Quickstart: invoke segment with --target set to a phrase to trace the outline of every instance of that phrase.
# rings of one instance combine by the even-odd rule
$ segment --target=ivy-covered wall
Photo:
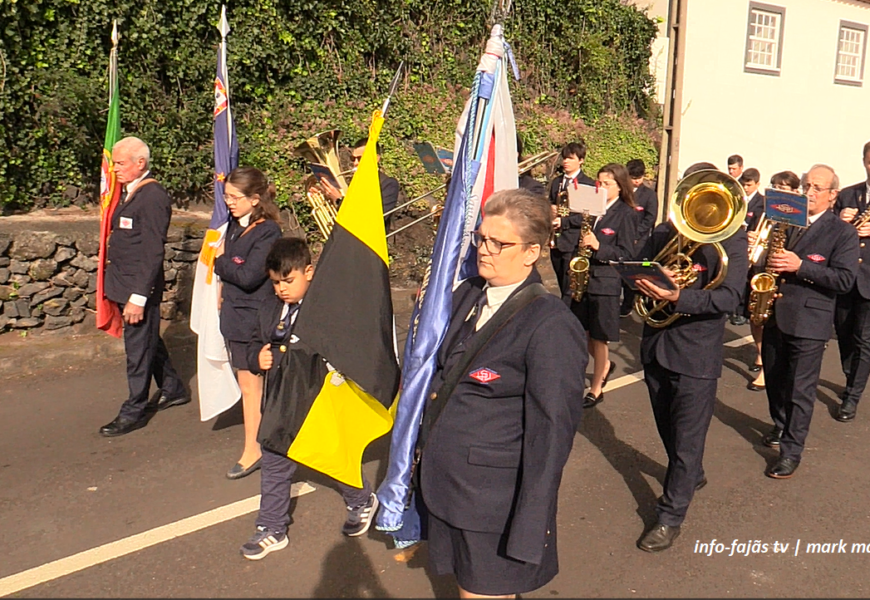
[[[164,184],[181,200],[209,196],[212,176],[211,117],[220,2],[205,0],[0,0],[0,204],[6,212],[48,203],[63,204],[71,186],[93,191],[97,185],[106,114],[106,71],[112,19],[119,19],[121,114],[123,133],[141,136],[151,145],[155,168]],[[228,0],[229,36],[228,66],[243,162],[266,168],[279,185],[282,203],[297,201],[303,166],[289,151],[302,139],[325,129],[342,128],[348,144],[365,131],[372,110],[379,105],[400,59],[408,67],[383,135],[385,169],[402,180],[409,195],[430,189],[441,182],[424,174],[409,142],[423,139],[448,147],[470,80],[487,35],[491,0],[360,0],[340,3],[333,0]],[[648,61],[656,24],[642,12],[617,0],[517,0],[506,25],[523,77],[512,87],[519,127],[529,153],[551,148],[582,134],[590,144],[589,166],[639,156],[652,165],[657,155],[648,122],[651,88]]]

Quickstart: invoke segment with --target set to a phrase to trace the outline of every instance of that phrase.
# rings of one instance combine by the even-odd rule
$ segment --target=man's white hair
[[[832,190],[839,190],[840,183],[839,178],[834,169],[834,168],[828,165],[819,163],[812,166],[807,172],[802,179],[802,183],[805,183],[805,178],[811,171],[816,170],[824,170],[828,171],[831,175],[831,181],[830,185]]]
[[[150,164],[150,150],[147,144],[137,137],[129,136],[122,139],[115,143],[112,149],[113,152],[118,151],[127,152],[134,161],[143,158],[147,168]]]

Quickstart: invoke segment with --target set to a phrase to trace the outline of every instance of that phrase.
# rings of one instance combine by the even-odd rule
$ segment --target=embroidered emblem
[[[703,272],[707,271],[707,267],[703,265],[698,263],[694,263],[692,267],[693,270],[697,272]]]
[[[469,376],[477,380],[481,383],[487,384],[500,378],[501,377],[498,373],[487,368],[481,368],[469,374]]]
[[[801,211],[800,210],[788,204],[780,204],[772,205],[771,208],[778,212],[786,214],[793,214]]]
[[[238,256],[234,256],[232,259],[232,261],[236,264],[240,265],[245,263],[245,259],[242,258]]]
[[[643,212],[645,210],[643,206],[637,206],[636,205],[635,210],[639,212]]]
[[[615,233],[616,232],[612,229],[608,228],[605,228],[601,230],[601,233],[605,235],[614,235]]]
[[[822,262],[826,260],[824,256],[817,254],[812,254],[807,256],[807,260],[808,259],[814,262],[818,263]]]
[[[121,217],[119,225],[120,229],[124,229],[131,230],[133,229],[133,219],[129,217]]]
[[[754,212],[748,212],[746,215],[747,218],[754,216]]]
[[[299,341],[298,335],[292,334],[289,340],[289,343],[294,344],[298,343]]]

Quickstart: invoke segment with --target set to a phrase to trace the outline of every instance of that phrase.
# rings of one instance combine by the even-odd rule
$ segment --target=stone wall
[[[11,217],[0,219],[0,334],[14,330],[37,331],[62,329],[83,321],[95,312],[96,275],[99,245],[99,220],[97,214],[71,209],[78,212],[53,211],[50,215],[29,215],[25,218]],[[170,321],[188,316],[194,269],[209,215],[181,213],[173,216],[166,245],[164,266],[166,283],[160,308],[162,318]]]

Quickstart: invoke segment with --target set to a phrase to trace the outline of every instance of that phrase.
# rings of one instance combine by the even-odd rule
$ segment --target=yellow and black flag
[[[361,487],[361,457],[367,445],[391,430],[393,419],[390,409],[398,391],[400,373],[393,343],[393,315],[389,281],[389,262],[375,147],[384,121],[381,111],[375,111],[363,156],[338,213],[336,222],[319,260],[313,281],[300,307],[291,339],[280,365],[281,375],[270,379],[259,438],[263,446],[326,474],[346,484]]]

